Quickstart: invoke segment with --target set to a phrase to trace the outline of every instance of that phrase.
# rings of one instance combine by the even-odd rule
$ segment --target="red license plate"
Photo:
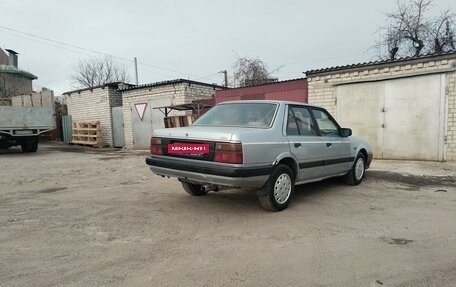
[[[205,144],[185,143],[171,143],[173,144],[168,144],[168,153],[171,154],[191,154],[195,155],[204,154],[208,154],[209,152],[209,144]]]

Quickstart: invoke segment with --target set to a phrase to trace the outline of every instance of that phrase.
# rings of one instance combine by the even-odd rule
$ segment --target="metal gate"
[[[163,97],[159,98],[156,98],[152,100],[148,100],[130,103],[132,108],[131,115],[132,119],[133,139],[133,149],[148,149],[150,145],[150,140],[153,130],[160,128],[164,128],[164,117],[163,113],[156,109],[152,109],[155,107],[160,107],[167,106],[171,105],[172,100],[171,97]]]
[[[444,160],[444,132],[445,75],[427,75],[415,77],[367,83],[360,83],[338,86],[336,90],[337,100],[337,119],[341,125],[352,128],[354,135],[365,139],[372,145],[375,158],[392,159],[433,160]]]
[[[124,124],[123,107],[121,106],[119,107],[112,107],[112,122],[113,142],[113,146],[119,148],[124,146],[125,144],[124,129]]]
[[[72,139],[72,116],[70,115],[65,115],[67,116],[62,116],[62,123],[63,141],[65,143],[71,143]]]

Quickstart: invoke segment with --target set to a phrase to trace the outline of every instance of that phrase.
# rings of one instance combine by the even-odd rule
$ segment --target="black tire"
[[[188,194],[196,196],[202,196],[207,194],[209,192],[207,191],[202,191],[201,189],[202,185],[198,185],[185,182],[182,182],[182,185],[184,189]]]
[[[33,148],[33,143],[27,142],[25,142],[21,144],[21,148],[24,153],[28,153],[32,152]]]
[[[355,159],[355,160],[352,167],[348,173],[344,176],[344,181],[348,184],[353,185],[357,185],[361,183],[364,177],[365,169],[365,160],[366,162],[365,156],[361,153],[359,153]],[[357,171],[357,165],[358,167],[358,174]]]
[[[260,192],[259,201],[261,207],[269,211],[281,211],[287,208],[292,198],[294,191],[294,175],[292,171],[288,166],[284,165],[278,165],[274,170],[270,176],[262,191]]]
[[[31,152],[37,152],[38,148],[38,142],[36,142],[32,144]]]

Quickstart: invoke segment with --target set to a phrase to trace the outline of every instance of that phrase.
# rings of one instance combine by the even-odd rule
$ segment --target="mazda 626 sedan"
[[[185,191],[192,195],[200,196],[212,191],[217,191],[223,188],[247,188],[256,190],[260,205],[267,210],[278,211],[286,209],[292,199],[295,185],[318,181],[331,177],[343,177],[347,183],[354,185],[361,184],[365,171],[372,161],[372,150],[368,143],[352,135],[351,129],[341,127],[325,109],[300,103],[283,101],[265,101],[244,101],[226,102],[216,105],[191,125],[186,127],[155,130],[151,139],[150,151],[151,155],[145,160],[153,172],[161,176],[176,177],[182,184]]]

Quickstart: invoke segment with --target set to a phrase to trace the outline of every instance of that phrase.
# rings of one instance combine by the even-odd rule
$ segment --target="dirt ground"
[[[319,286],[456,286],[456,163],[375,161],[362,184],[354,187],[332,180],[299,186],[289,208],[283,212],[269,213],[260,208],[254,193],[247,190],[229,190],[194,198],[184,192],[177,180],[154,176],[145,165],[145,153],[111,149],[95,149],[54,143],[42,145],[36,154],[25,154],[14,148],[0,153],[0,286]]]

